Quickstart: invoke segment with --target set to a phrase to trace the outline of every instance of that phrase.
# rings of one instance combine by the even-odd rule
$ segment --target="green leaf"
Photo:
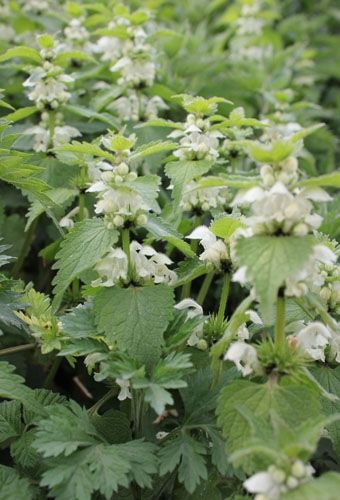
[[[3,443],[10,439],[15,438],[20,436],[23,430],[23,425],[21,421],[21,405],[19,401],[5,401],[0,404],[0,442]]]
[[[228,175],[222,174],[218,177],[210,176],[202,178],[199,182],[198,185],[193,191],[204,188],[217,187],[226,187],[247,188],[259,185],[262,177],[256,176],[251,176],[232,174]]]
[[[156,126],[161,127],[165,127],[182,130],[184,128],[182,124],[174,122],[173,121],[160,118],[155,118],[157,119],[152,119],[147,122],[136,125],[135,128],[150,127]]]
[[[37,41],[41,49],[42,48],[53,48],[54,44],[54,41],[52,37],[46,34],[41,35],[37,36]]]
[[[340,368],[339,366],[333,369],[325,365],[326,366],[314,366],[309,369],[312,374],[325,390],[339,397],[340,397]],[[331,416],[340,413],[340,400],[332,401],[323,397],[321,401],[322,411],[323,415]],[[340,422],[335,422],[328,425],[326,425],[335,450],[340,457]]]
[[[4,117],[5,120],[11,122],[15,122],[21,120],[30,116],[38,111],[36,107],[32,106],[33,107],[29,107],[21,108],[9,114]]]
[[[90,418],[86,410],[82,408],[72,400],[69,407],[58,405],[54,407],[53,411],[48,418],[39,421],[33,446],[45,457],[55,457],[59,455],[69,456],[80,447],[91,446],[100,442],[95,426],[91,422]]]
[[[182,198],[183,193],[187,185],[193,178],[198,177],[208,172],[214,164],[214,161],[202,160],[196,161],[175,161],[167,163],[165,169],[166,175],[170,178],[173,185],[174,186],[172,194],[174,201],[174,210],[177,209]]]
[[[94,59],[87,54],[81,51],[73,50],[72,51],[68,51],[57,54],[54,61],[56,65],[63,65],[70,59],[75,59],[84,60],[88,61],[95,62],[95,59]]]
[[[321,186],[340,187],[340,172],[331,172],[333,173],[326,174],[321,176],[302,180],[297,183],[296,186],[301,187],[313,188],[316,187]]]
[[[118,444],[126,442],[131,440],[131,436],[130,421],[126,415],[126,414],[118,410],[110,409],[102,415],[96,415],[92,417],[92,421],[98,433],[105,438],[106,441],[111,444]]]
[[[179,263],[179,267],[176,271],[177,275],[177,280],[174,285],[174,287],[178,287],[203,275],[207,273],[206,265],[195,256],[194,258],[184,260],[184,261]]]
[[[306,483],[301,485],[297,488],[282,495],[281,500],[286,500],[338,500],[339,496],[340,482],[340,474],[333,472],[327,472],[320,477],[315,479],[312,479]]]
[[[134,161],[144,157],[152,154],[175,149],[179,146],[177,145],[179,144],[168,141],[164,141],[158,140],[160,141],[156,141],[146,144],[144,144],[133,151],[129,158],[132,161]]]
[[[183,236],[174,229],[172,225],[162,218],[153,214],[149,214],[147,221],[143,226],[148,230],[151,235],[157,239],[165,240],[172,244],[189,257],[194,257],[195,255],[191,249],[189,244],[182,240]]]
[[[226,239],[224,240],[229,241],[230,237],[238,227],[245,228],[246,226],[241,221],[232,217],[225,217],[215,221],[211,224],[210,228],[211,232],[220,237]]]
[[[17,47],[8,49],[4,54],[0,56],[0,62],[6,61],[12,58],[17,57],[23,58],[26,59],[30,59],[41,64],[42,64],[43,60],[38,51],[32,48],[24,46],[20,46],[22,47]]]
[[[66,314],[58,318],[62,323],[62,331],[69,337],[78,339],[85,338],[91,336],[95,336],[97,333],[96,325],[95,324],[93,311],[89,307],[82,305],[73,308]]]
[[[119,131],[120,125],[116,118],[108,113],[104,112],[105,113],[99,113],[89,108],[84,107],[79,105],[64,105],[62,108],[81,116],[92,119],[96,119],[103,122],[108,124],[112,128]],[[93,153],[88,153],[91,154]]]
[[[117,240],[118,236],[117,231],[106,228],[104,222],[100,219],[87,219],[77,223],[67,236],[65,240],[61,245],[61,248],[57,254],[57,261],[52,268],[59,270],[53,281],[55,287],[54,292],[56,296],[53,304],[58,305],[62,298],[63,293],[75,277],[76,278],[82,272],[94,266],[108,251]]]
[[[35,429],[31,429],[23,433],[19,439],[12,443],[10,448],[12,456],[17,464],[18,464],[22,467],[32,469],[37,469],[41,461],[41,456],[37,452],[32,446],[32,444],[35,438]]]
[[[9,467],[3,466],[5,465],[0,465],[0,498],[13,500],[33,500],[33,492],[30,486],[29,481],[25,478],[20,478],[20,477],[17,471]]]
[[[179,95],[173,96],[173,100],[179,100],[183,107],[190,113],[194,113],[207,115],[216,112],[217,107],[217,103],[223,103],[232,104],[232,102],[224,98],[220,97],[213,97],[209,99],[206,99],[200,96],[193,97],[193,96],[186,94],[181,94]]]
[[[68,188],[55,188],[48,191],[49,197],[55,205],[61,205],[65,203],[71,203],[75,197],[78,193],[78,191],[74,189]],[[28,217],[26,227],[27,231],[34,220],[46,210],[46,206],[43,205],[39,200],[35,200],[31,205],[28,211],[27,215]]]
[[[156,175],[143,175],[145,176],[138,177],[133,181],[122,184],[117,186],[124,188],[124,186],[128,187],[140,195],[143,199],[150,207],[154,212],[160,212],[160,208],[156,200],[158,196],[159,187],[160,181],[160,177]]]
[[[20,376],[14,373],[15,367],[6,362],[0,362],[0,397],[19,401],[30,410],[34,412],[35,414],[44,415],[45,411],[43,407],[36,398],[33,390],[24,385],[24,379]]]
[[[246,277],[251,281],[255,288],[256,295],[260,300],[262,318],[265,324],[270,324],[272,320],[272,310],[276,300],[278,290],[284,283],[287,278],[294,277],[305,264],[312,252],[316,242],[313,236],[300,237],[296,236],[277,236],[259,235],[248,238],[238,238],[236,246],[236,251],[240,266],[247,266]]]
[[[125,352],[142,363],[149,364],[158,360],[161,353],[161,348],[164,343],[163,334],[172,315],[173,305],[173,290],[164,284],[146,287],[131,287],[123,289],[115,287],[100,290],[94,298],[94,310],[99,331],[103,332],[110,342],[114,343],[121,351]]]
[[[173,352],[164,359],[159,360],[157,364],[152,368],[150,380],[145,378],[141,379],[133,379],[133,388],[138,389],[145,389],[144,397],[146,402],[148,402],[158,415],[161,415],[164,411],[167,404],[172,405],[174,402],[172,395],[165,389],[174,389],[186,387],[187,383],[183,379],[184,375],[188,373],[192,367],[189,354],[177,353]]]
[[[92,144],[85,142],[72,141],[72,144],[64,144],[63,146],[53,149],[53,151],[67,151],[75,153],[79,153],[91,155],[97,157],[105,158],[112,162],[115,162],[115,156],[107,151],[103,149],[99,146],[95,144]]]
[[[306,420],[310,418],[317,418],[319,415],[319,403],[315,392],[303,386],[291,386],[283,387],[276,384],[271,388],[269,384],[257,384],[244,380],[233,380],[230,384],[222,389],[217,409],[218,423],[222,428],[223,434],[226,439],[226,450],[228,454],[242,449],[247,446],[249,438],[253,436],[253,430],[251,421],[246,417],[240,413],[239,408],[243,407],[252,412],[257,417],[262,418],[269,422],[270,414],[273,409],[289,427],[294,429]]]
[[[160,475],[163,475],[174,470],[179,463],[178,474],[178,478],[181,483],[184,483],[185,489],[192,494],[202,479],[206,480],[208,476],[205,460],[202,455],[206,454],[205,447],[193,438],[185,431],[181,431],[175,439],[165,445],[159,452],[160,464]]]

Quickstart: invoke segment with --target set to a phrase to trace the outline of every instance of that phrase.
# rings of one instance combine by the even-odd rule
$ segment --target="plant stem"
[[[130,273],[131,260],[130,253],[130,238],[129,229],[123,229],[122,234],[122,243],[123,249],[127,256],[128,260],[128,272]]]
[[[80,191],[79,198],[79,208],[78,217],[78,221],[82,221],[84,218],[85,200],[85,194],[81,192]]]
[[[219,308],[216,323],[216,330],[219,330],[221,327],[224,319],[225,311],[227,303],[229,293],[230,275],[229,273],[226,273],[224,277],[224,281],[222,291]]]
[[[30,248],[31,244],[35,231],[38,222],[38,218],[36,218],[32,223],[29,228],[26,234],[26,236],[23,245],[21,249],[20,254],[12,269],[12,274],[13,278],[17,278],[22,266],[24,259],[28,252]]]
[[[211,272],[206,275],[202,284],[196,300],[198,304],[202,306],[204,302],[207,293],[214,276],[214,272]]]
[[[51,368],[49,373],[43,385],[44,390],[45,389],[49,389],[51,385],[58,370],[63,358],[61,357],[56,357]]]
[[[275,345],[278,347],[283,346],[285,342],[285,298],[283,289],[280,289],[278,293],[276,307],[276,311],[275,334]]]
[[[55,126],[55,111],[50,111],[49,114],[49,148],[53,147],[53,141]]]
[[[35,348],[36,348],[37,344],[26,344],[17,346],[7,348],[0,350],[0,356],[3,356],[12,354],[20,352],[27,350],[31,350]]]
[[[237,158],[235,157],[231,157],[231,170],[232,174],[235,174],[236,168],[236,162]]]
[[[185,299],[185,298],[189,297],[191,288],[191,281],[189,281],[189,282],[183,285],[181,295],[181,300]],[[198,244],[198,240],[196,239],[192,239],[190,244],[192,252],[196,253],[197,248]],[[194,223],[192,230],[193,230],[200,225],[202,218],[202,216],[196,215]]]
[[[108,401],[111,397],[115,395],[116,391],[115,389],[111,389],[101,398],[90,408],[88,410],[89,415],[92,416],[96,414],[102,405]]]

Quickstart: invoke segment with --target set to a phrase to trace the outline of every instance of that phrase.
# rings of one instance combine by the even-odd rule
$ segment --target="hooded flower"
[[[200,260],[204,261],[208,264],[212,266],[216,269],[220,270],[223,262],[229,260],[229,255],[227,247],[225,243],[221,239],[217,239],[215,235],[205,226],[198,226],[189,236],[188,234],[187,238],[192,239],[198,239],[203,247],[205,251],[199,256]]]
[[[305,327],[301,328],[299,332],[296,335],[297,345],[300,349],[302,353],[314,360],[318,360],[325,361],[325,354],[324,352],[325,348],[329,343],[332,336],[329,330],[320,322],[313,322]]]
[[[235,363],[238,370],[241,371],[243,376],[246,376],[259,369],[259,364],[257,356],[256,349],[251,345],[240,340],[231,344],[227,352],[224,357],[225,360],[229,360]]]
[[[187,315],[187,319],[188,319],[203,315],[203,308],[197,302],[190,298],[186,298],[174,306],[176,309],[181,310],[188,309]],[[203,335],[203,322],[194,328],[190,336],[187,341],[188,346],[194,346],[198,344]]]

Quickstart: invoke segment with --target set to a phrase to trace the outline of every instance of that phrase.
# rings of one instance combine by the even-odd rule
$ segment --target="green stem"
[[[122,234],[122,243],[123,249],[127,256],[128,260],[128,270],[130,274],[131,259],[130,252],[130,238],[129,229],[123,229]]]
[[[18,258],[12,269],[12,274],[13,278],[17,278],[22,266],[24,259],[28,252],[30,248],[35,231],[38,221],[38,216],[32,223],[29,228],[26,234],[26,236]]]
[[[3,356],[12,354],[20,352],[27,350],[31,350],[35,348],[36,348],[37,344],[26,344],[17,346],[7,348],[0,350],[0,356]]]
[[[58,370],[63,358],[61,357],[56,357],[54,361],[52,366],[43,386],[44,389],[49,389],[53,382],[55,376]]]
[[[55,111],[50,111],[49,114],[49,148],[53,147],[53,141],[55,126]]]
[[[224,319],[225,311],[227,303],[229,293],[230,275],[229,273],[226,273],[224,277],[224,281],[222,291],[219,308],[216,323],[216,330],[218,331],[221,327]]]
[[[98,413],[98,411],[104,403],[105,403],[110,399],[116,394],[116,390],[115,389],[111,389],[101,398],[90,408],[88,410],[89,415],[92,416]]]
[[[277,297],[276,310],[275,334],[275,345],[278,347],[283,347],[285,342],[285,300],[284,291],[280,289]]]
[[[206,275],[204,280],[202,284],[196,300],[198,304],[202,306],[203,304],[208,291],[214,276],[214,272],[211,272]]]
[[[84,218],[85,200],[85,194],[81,192],[79,195],[79,208],[78,217],[78,221],[82,221]]]
[[[236,165],[237,159],[236,157],[231,157],[231,170],[232,174],[235,174],[236,169]]]
[[[191,281],[189,281],[189,282],[183,285],[181,295],[181,300],[185,299],[185,298],[189,297],[191,288]],[[192,239],[190,244],[192,252],[196,253],[198,245],[198,240],[196,239]],[[202,216],[196,215],[193,227],[192,226],[192,231],[201,224]]]

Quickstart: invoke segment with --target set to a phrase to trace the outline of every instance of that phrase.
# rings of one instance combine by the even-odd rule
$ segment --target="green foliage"
[[[246,277],[253,282],[256,293],[260,300],[261,310],[263,321],[268,325],[272,320],[272,308],[275,302],[279,288],[284,285],[284,280],[295,275],[302,267],[311,253],[315,244],[315,239],[311,236],[300,237],[288,236],[275,236],[260,235],[249,238],[240,238],[237,242],[237,256],[241,266],[247,266]]]
[[[340,483],[340,475],[334,472],[329,472],[314,480],[310,481],[300,486],[295,490],[286,493],[282,496],[282,500],[304,500],[308,497],[308,500],[318,500],[321,498],[325,500],[335,500],[338,498]]]
[[[144,287],[131,287],[124,289],[117,288],[101,289],[94,298],[94,310],[99,331],[103,332],[109,341],[114,343],[121,350],[143,363],[149,364],[157,360],[161,352],[161,348],[164,343],[163,334],[172,315],[173,299],[173,291],[168,287],[161,284],[156,286]]]
[[[117,232],[106,228],[102,220],[98,219],[89,219],[77,223],[67,236],[65,240],[61,245],[61,248],[57,254],[57,261],[54,267],[59,270],[53,282],[55,286],[54,292],[56,296],[54,300],[57,306],[60,302],[64,292],[74,278],[78,277],[80,273],[91,267],[99,261],[108,251],[117,240],[118,236]]]

